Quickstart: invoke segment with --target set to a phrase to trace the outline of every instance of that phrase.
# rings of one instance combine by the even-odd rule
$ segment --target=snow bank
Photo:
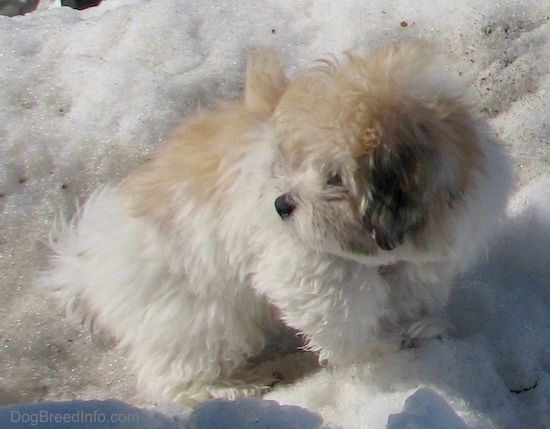
[[[163,413],[135,408],[120,401],[111,400],[107,401],[82,401],[60,402],[46,402],[38,404],[26,404],[9,406],[0,409],[0,420],[2,427],[18,429],[37,427],[44,429],[55,429],[61,427],[76,427],[86,429],[100,428],[105,429],[123,428],[144,429],[175,429],[185,427],[180,424],[180,418],[174,416],[170,417]]]
[[[227,428],[250,429],[323,429],[322,418],[299,407],[287,406],[280,406],[276,402],[250,398],[241,398],[230,403],[218,400],[203,404],[192,411],[179,409],[173,406],[144,409],[136,408],[118,400],[90,401],[47,402],[37,404],[16,405],[0,408],[0,422],[4,427],[19,428],[39,427],[43,429],[53,429],[65,426],[87,429],[99,428],[104,429],[126,428],[137,429],[214,429]]]
[[[550,4],[533,0],[401,2],[342,0],[247,2],[156,0],[106,0],[100,7],[81,11],[59,8],[14,18],[0,17],[0,271],[3,275],[0,314],[0,404],[114,397],[144,408],[155,402],[134,389],[135,379],[122,354],[106,340],[68,323],[54,304],[31,287],[33,276],[46,262],[45,240],[56,216],[72,216],[76,207],[97,185],[118,180],[156,149],[174,123],[198,108],[240,96],[245,55],[248,48],[260,45],[276,48],[287,63],[290,76],[307,67],[314,59],[348,50],[365,53],[382,43],[423,37],[448,56],[450,68],[472,80],[472,96],[516,160],[518,171],[518,193],[510,204],[508,224],[479,265],[460,278],[445,316],[455,324],[455,332],[448,338],[373,361],[360,368],[314,370],[290,385],[277,387],[267,398],[302,408],[287,408],[255,400],[206,404],[176,421],[181,426],[216,427],[206,421],[223,415],[227,427],[242,427],[250,419],[263,419],[274,428],[294,419],[307,428],[322,425],[346,428],[495,428],[541,427],[550,420],[550,245],[550,136],[548,96],[550,92]],[[159,425],[174,423],[171,412],[162,411],[170,421],[155,416]]]

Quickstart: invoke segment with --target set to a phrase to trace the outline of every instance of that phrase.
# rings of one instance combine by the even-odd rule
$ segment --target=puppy
[[[53,268],[41,276],[41,285],[55,292],[72,311],[111,334],[129,353],[143,385],[160,400],[191,401],[261,392],[269,383],[246,372],[248,362],[262,351],[270,334],[282,325],[298,330],[305,337],[306,349],[318,353],[320,360],[336,366],[363,361],[388,340],[411,342],[439,334],[443,325],[433,320],[449,298],[451,277],[475,261],[504,210],[512,177],[507,156],[473,112],[460,81],[438,64],[436,57],[422,44],[383,47],[366,59],[348,54],[342,62],[321,61],[289,84],[277,57],[267,52],[249,57],[244,100],[199,113],[176,129],[164,147],[118,186],[108,186],[94,194],[71,223],[52,240]]]

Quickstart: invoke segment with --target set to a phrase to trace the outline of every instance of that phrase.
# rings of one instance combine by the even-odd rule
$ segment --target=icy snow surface
[[[246,428],[362,428],[541,428],[550,426],[550,74],[550,3],[546,0],[459,1],[437,0],[428,2],[373,0],[245,1],[107,0],[99,7],[80,12],[62,7],[14,18],[0,17],[0,271],[1,275],[0,338],[0,405],[42,402],[37,405],[15,405],[0,410],[1,427],[31,427],[6,424],[14,410],[31,414],[40,410],[69,414],[75,410],[124,411],[130,406],[120,402],[50,402],[115,398],[141,408],[141,424],[125,427]],[[280,51],[290,76],[309,66],[314,59],[349,50],[365,54],[381,43],[420,38],[430,41],[449,58],[449,68],[469,78],[481,112],[508,147],[517,164],[517,192],[510,204],[508,223],[479,265],[457,280],[457,286],[445,315],[457,327],[451,337],[384,357],[357,368],[317,370],[266,395],[272,402],[244,398],[233,403],[211,402],[189,411],[170,407],[151,408],[156,402],[135,390],[135,379],[122,353],[106,341],[66,321],[54,302],[31,288],[36,270],[45,267],[47,252],[43,243],[57,215],[69,217],[97,185],[118,180],[154,150],[177,120],[201,106],[211,106],[216,99],[231,100],[238,96],[243,82],[243,60],[249,47],[264,45]]]

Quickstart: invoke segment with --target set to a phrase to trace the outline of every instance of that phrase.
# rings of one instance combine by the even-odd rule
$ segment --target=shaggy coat
[[[383,47],[367,58],[348,55],[340,62],[323,61],[289,83],[277,58],[266,51],[249,57],[244,100],[209,111],[201,111],[178,127],[158,153],[120,184],[96,191],[75,218],[52,240],[53,268],[42,276],[40,284],[54,291],[73,313],[88,318],[127,348],[143,385],[160,400],[185,401],[263,392],[270,381],[247,372],[249,359],[261,353],[270,334],[284,324],[304,334],[307,349],[317,352],[320,360],[337,366],[366,360],[372,352],[440,334],[445,324],[433,318],[448,301],[452,276],[475,261],[504,211],[511,180],[509,163],[505,153],[476,116],[464,94],[463,84],[438,64],[436,57],[420,44]]]

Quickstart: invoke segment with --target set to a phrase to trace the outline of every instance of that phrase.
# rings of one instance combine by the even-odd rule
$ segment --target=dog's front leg
[[[268,298],[270,302],[278,308],[285,323],[301,332],[307,339],[306,349],[319,353],[320,361],[338,365],[365,360],[375,350],[379,347],[378,335],[380,322],[388,313],[389,298],[388,285],[378,274],[376,270],[359,264],[350,264],[339,259],[332,260],[328,258],[307,266],[293,274],[286,270],[283,282],[262,283],[263,276],[259,274],[257,285]]]

